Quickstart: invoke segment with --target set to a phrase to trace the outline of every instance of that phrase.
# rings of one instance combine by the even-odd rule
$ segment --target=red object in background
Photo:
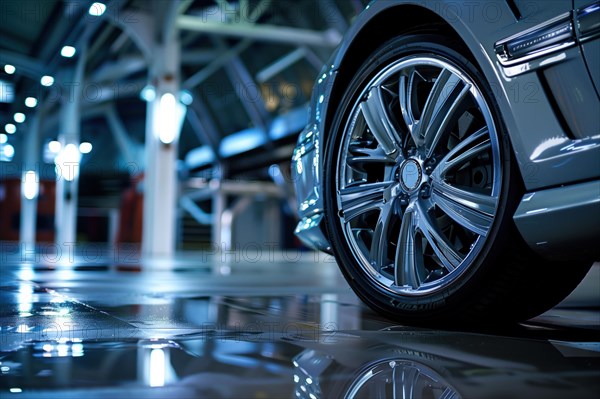
[[[19,241],[21,202],[21,180],[17,178],[12,179],[5,179],[0,182],[0,240],[5,241]],[[40,185],[39,194],[37,202],[36,242],[54,242],[54,237],[55,192],[56,186],[55,181],[51,180],[41,180]]]
[[[117,244],[126,243],[141,243],[142,237],[143,211],[143,194],[138,190],[138,186],[143,180],[143,174],[132,179],[132,186],[125,190],[122,196],[121,201],[119,227],[116,241]]]

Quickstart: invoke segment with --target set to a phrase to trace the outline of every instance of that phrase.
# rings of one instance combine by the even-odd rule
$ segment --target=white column
[[[81,155],[79,151],[80,137],[80,115],[81,93],[83,81],[86,52],[84,48],[79,56],[76,68],[69,70],[65,70],[60,80],[62,95],[59,141],[62,145],[56,161],[57,167],[55,227],[56,234],[55,241],[58,246],[70,246],[76,243],[78,197],[78,185]]]
[[[165,104],[160,105],[164,95],[170,93],[175,97],[178,111],[180,106],[178,101],[180,54],[179,42],[173,37],[163,45],[154,47],[153,62],[150,73],[150,80],[156,88],[156,96],[154,100],[147,102],[147,113],[145,147],[144,210],[142,244],[142,250],[145,255],[154,256],[169,256],[174,253],[176,236],[176,212],[177,178],[176,166],[179,132],[181,128],[181,120],[171,108],[166,113]],[[170,129],[175,133],[175,140],[168,144],[163,143],[160,139],[161,134]]]
[[[37,201],[39,192],[40,178],[40,154],[39,135],[40,127],[39,114],[32,117],[27,130],[24,145],[24,159],[21,184],[21,202],[20,225],[20,243],[32,249],[35,245],[36,239]]]
[[[76,243],[77,213],[78,200],[79,160],[79,132],[77,128],[77,131],[70,131],[60,135],[58,140],[61,144],[61,150],[57,158],[56,206],[55,224],[56,230],[56,235],[55,240],[57,245],[62,246]],[[78,113],[71,110],[64,113],[61,125],[68,124],[67,119],[78,118]]]

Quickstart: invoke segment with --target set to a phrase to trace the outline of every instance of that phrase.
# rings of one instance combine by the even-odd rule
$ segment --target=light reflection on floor
[[[0,310],[0,397],[49,398],[194,398],[255,398],[406,397],[419,398],[548,397],[595,398],[600,391],[600,323],[597,265],[581,288],[558,308],[526,323],[488,332],[484,325],[462,331],[441,331],[399,325],[378,316],[360,304],[331,260],[308,252],[292,259],[290,254],[273,253],[262,261],[250,262],[248,257],[229,254],[229,259],[186,254],[171,260],[155,260],[127,265],[84,261],[78,256],[61,265],[38,262],[3,262],[1,267]]]

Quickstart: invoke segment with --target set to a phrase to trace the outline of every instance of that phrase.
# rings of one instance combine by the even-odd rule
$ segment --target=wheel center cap
[[[412,191],[418,187],[422,179],[422,172],[420,164],[416,160],[412,159],[407,159],[402,165],[400,171],[400,182],[403,187],[406,191]]]

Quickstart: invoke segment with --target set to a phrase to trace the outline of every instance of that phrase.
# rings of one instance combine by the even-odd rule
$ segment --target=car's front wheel
[[[351,287],[370,306],[389,317],[404,321],[448,321],[486,319],[502,320],[529,317],[554,305],[571,291],[584,275],[588,265],[544,262],[525,245],[514,228],[512,216],[516,202],[522,194],[520,180],[500,113],[485,79],[460,43],[434,34],[408,34],[390,41],[374,52],[355,75],[337,109],[326,146],[325,175],[326,221],[335,255]]]

